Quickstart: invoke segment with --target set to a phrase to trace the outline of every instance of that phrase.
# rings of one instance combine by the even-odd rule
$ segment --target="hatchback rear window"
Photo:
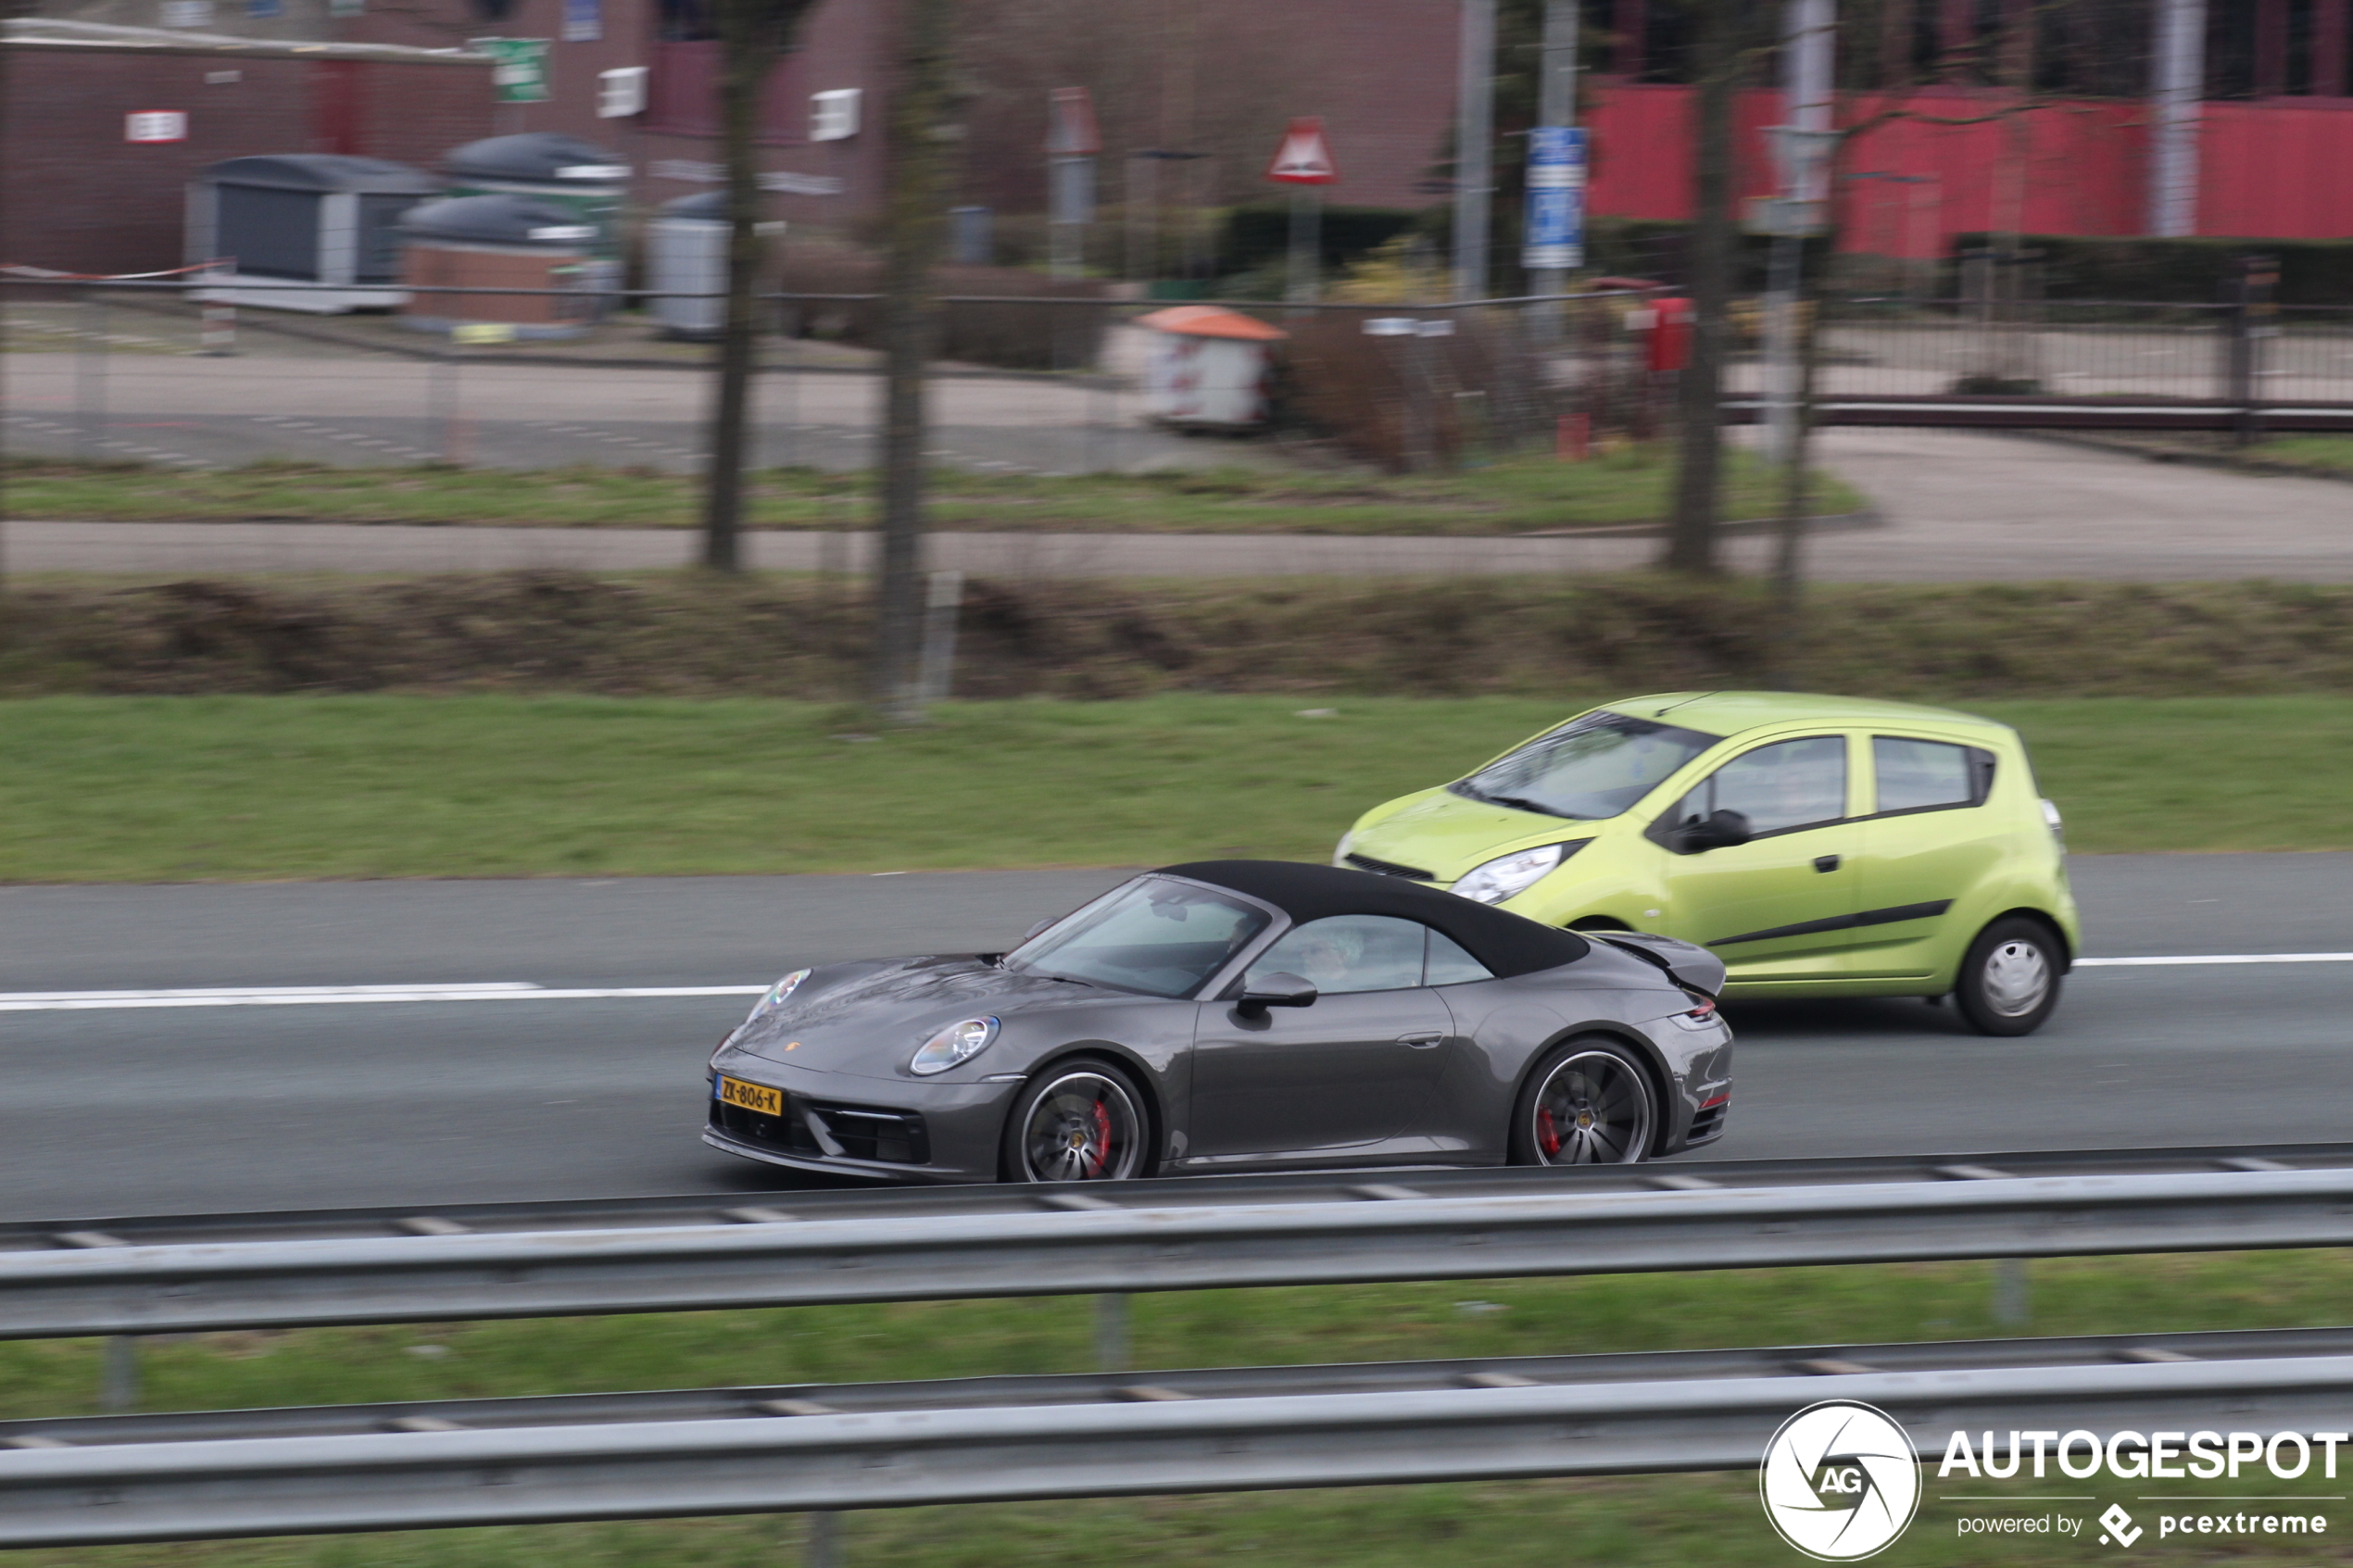
[[[1988,750],[1954,744],[1886,736],[1873,736],[1872,748],[1877,787],[1876,810],[1881,814],[1980,805],[1988,796],[1994,772],[1994,757]]]

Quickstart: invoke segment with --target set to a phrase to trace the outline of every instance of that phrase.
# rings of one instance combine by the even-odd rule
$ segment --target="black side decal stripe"
[[[1893,907],[1802,922],[1711,940],[1704,945],[1714,947],[1937,917],[1950,909],[1952,899]]]

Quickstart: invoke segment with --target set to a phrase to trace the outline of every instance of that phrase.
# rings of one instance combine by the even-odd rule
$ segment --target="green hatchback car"
[[[2055,807],[2040,798],[2021,739],[2007,726],[1957,711],[1866,699],[1739,691],[1657,694],[1595,708],[1529,740],[1460,780],[1390,801],[1365,813],[1339,843],[1334,864],[1432,884],[1556,926],[1654,932],[1704,945],[1727,962],[1729,997],[1952,997],[1968,1023],[1989,1035],[2024,1035],[2050,1016],[2081,937]]]

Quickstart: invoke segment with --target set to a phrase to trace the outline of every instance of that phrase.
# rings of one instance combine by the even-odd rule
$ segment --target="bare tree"
[[[925,369],[937,335],[937,307],[932,275],[943,247],[952,157],[963,128],[955,122],[950,32],[951,0],[905,0],[899,23],[898,69],[888,114],[887,232],[883,311],[886,382],[881,483],[881,549],[877,571],[871,696],[887,718],[904,723],[921,718],[916,691],[923,608],[919,569],[925,521]]]
[[[717,395],[714,401],[704,507],[704,565],[715,571],[738,571],[742,490],[750,386],[757,342],[755,292],[763,256],[759,226],[760,186],[755,141],[763,88],[777,60],[814,0],[715,0],[712,18],[721,45],[719,94],[730,226],[725,310],[719,346]]]
[[[1736,87],[1749,62],[1741,46],[1743,0],[1692,0],[1689,12],[1694,33],[1695,98],[1693,220],[1688,256],[1688,288],[1694,316],[1688,361],[1680,377],[1680,445],[1673,510],[1662,566],[1681,572],[1709,573],[1715,571],[1722,463],[1721,401],[1733,238],[1731,206],[1733,166],[1732,109]]]

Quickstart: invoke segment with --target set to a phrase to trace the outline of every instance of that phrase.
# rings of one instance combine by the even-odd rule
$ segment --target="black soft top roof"
[[[1385,915],[1416,921],[1444,933],[1500,977],[1553,968],[1582,958],[1591,948],[1583,937],[1449,893],[1402,879],[1307,863],[1265,860],[1215,860],[1161,867],[1164,872],[1230,889],[1282,909],[1297,923],[1344,913]]]

